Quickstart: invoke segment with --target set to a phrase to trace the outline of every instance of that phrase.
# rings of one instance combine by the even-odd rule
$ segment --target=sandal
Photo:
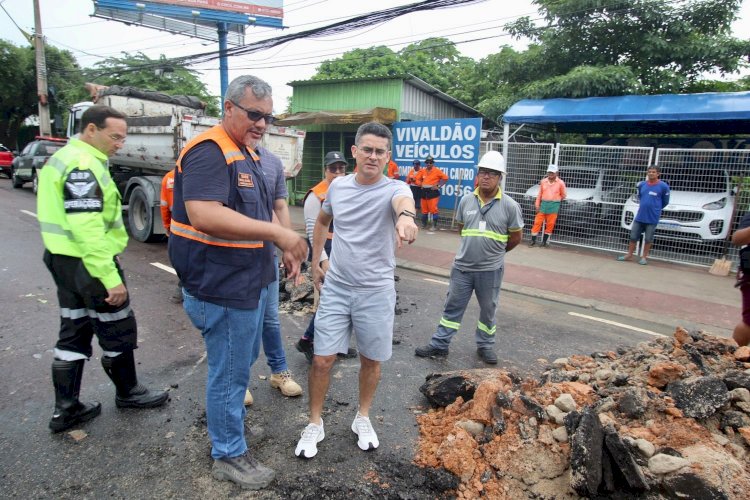
[[[616,258],[616,260],[621,262],[625,261],[629,261],[633,259],[631,258],[629,258],[625,255],[621,255]]]

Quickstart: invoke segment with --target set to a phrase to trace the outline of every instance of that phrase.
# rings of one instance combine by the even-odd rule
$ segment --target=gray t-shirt
[[[269,150],[259,146],[256,151],[260,157],[261,167],[266,179],[266,183],[273,200],[288,198],[288,191],[286,185],[286,181],[282,161],[273,153]]]
[[[482,206],[476,190],[473,194],[462,196],[456,216],[456,220],[463,225],[461,244],[454,261],[454,266],[461,271],[488,271],[498,269],[504,265],[504,258],[507,239],[512,231],[522,230],[524,225],[520,206],[512,198],[500,191],[492,201]]]
[[[402,196],[412,198],[411,191],[405,182],[384,177],[373,185],[362,185],[355,181],[356,175],[352,174],[334,179],[330,186],[322,208],[325,213],[334,217],[335,223],[335,234],[332,243],[330,266],[325,279],[350,288],[368,288],[375,289],[393,287],[394,279],[396,239],[395,226],[397,215],[393,212],[392,199]]]

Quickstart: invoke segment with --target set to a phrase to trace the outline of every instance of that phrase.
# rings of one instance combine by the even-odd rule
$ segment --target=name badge
[[[246,187],[253,188],[254,186],[253,180],[250,174],[248,173],[240,173],[242,172],[238,173],[238,187]]]
[[[486,231],[486,221],[483,220],[479,222],[478,229],[481,233],[482,232]]]

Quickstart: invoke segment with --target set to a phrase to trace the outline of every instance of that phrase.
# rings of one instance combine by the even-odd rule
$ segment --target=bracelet
[[[408,210],[404,210],[399,214],[399,218],[400,217],[404,215],[408,216],[412,218],[416,218],[416,214],[415,213]]]

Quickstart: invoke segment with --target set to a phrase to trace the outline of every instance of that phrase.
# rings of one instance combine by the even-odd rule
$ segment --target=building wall
[[[400,112],[402,79],[388,80],[359,81],[351,82],[339,82],[328,84],[318,82],[314,85],[295,85],[292,107],[292,113],[331,110],[348,110],[367,109],[375,107],[393,108]]]
[[[454,106],[448,102],[442,100],[404,81],[403,88],[402,101],[399,106],[400,112],[399,121],[415,121],[439,119],[462,118],[472,118],[474,116],[467,112]]]

